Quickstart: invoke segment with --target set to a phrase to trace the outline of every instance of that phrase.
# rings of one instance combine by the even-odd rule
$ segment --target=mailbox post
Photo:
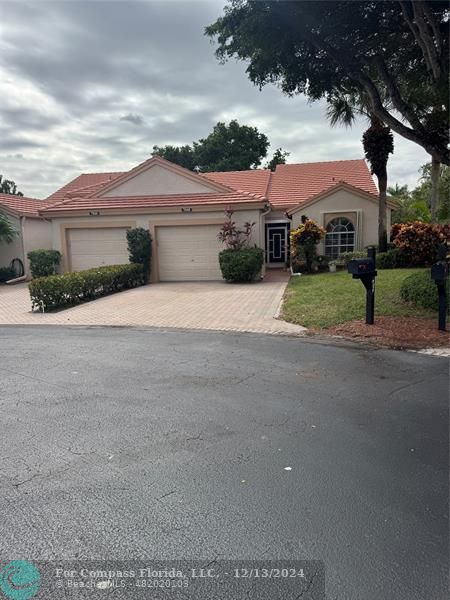
[[[446,258],[447,249],[446,246],[442,246],[439,251],[438,262],[432,265],[431,274],[431,278],[435,281],[438,290],[439,306],[438,329],[444,331],[446,330],[447,299],[448,264]]]
[[[356,259],[349,262],[347,268],[353,279],[360,279],[366,289],[366,324],[374,324],[375,292],[375,277],[377,276],[377,272],[375,268],[376,264],[376,251],[375,247],[368,247],[368,258]]]

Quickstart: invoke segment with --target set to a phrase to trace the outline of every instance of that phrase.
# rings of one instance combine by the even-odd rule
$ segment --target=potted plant
[[[337,264],[336,261],[330,261],[328,264],[329,271],[333,273],[336,272],[337,268]]]

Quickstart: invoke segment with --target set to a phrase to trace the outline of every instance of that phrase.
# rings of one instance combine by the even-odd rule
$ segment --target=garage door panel
[[[72,229],[68,231],[69,239],[69,247],[71,262],[71,267],[73,271],[78,271],[100,266],[104,266],[116,264],[125,264],[129,262],[126,235],[127,228],[87,228],[83,229]]]
[[[218,259],[218,254],[223,248],[222,244],[217,240],[217,234],[221,225],[195,225],[190,226],[179,226],[157,227],[159,275],[161,281],[206,280],[222,280]]]

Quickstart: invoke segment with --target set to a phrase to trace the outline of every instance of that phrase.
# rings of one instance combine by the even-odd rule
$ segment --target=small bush
[[[9,267],[0,267],[0,283],[1,283],[5,282],[16,277],[15,271]]]
[[[313,268],[317,268],[318,271],[327,271],[330,259],[327,256],[323,255],[320,255],[316,256],[313,262]]]
[[[61,256],[60,252],[56,250],[43,249],[39,249],[28,252],[27,256],[30,262],[30,267],[33,278],[44,277],[55,274],[58,266],[60,264]]]
[[[437,287],[434,281],[431,280],[431,274],[429,270],[419,273],[415,273],[405,278],[400,289],[400,295],[403,300],[411,302],[417,306],[427,309],[438,310],[438,296]]]
[[[345,268],[351,260],[363,258],[367,258],[367,252],[361,251],[355,251],[353,252],[349,252],[341,253],[338,258],[335,262],[339,264],[343,264]]]
[[[379,269],[387,269],[400,268],[409,266],[408,262],[407,257],[401,249],[397,248],[394,248],[387,251],[388,252],[378,253],[376,257],[376,267]]]
[[[240,250],[224,250],[219,253],[219,262],[223,277],[227,282],[248,282],[253,281],[260,272],[264,262],[264,251],[260,248],[255,247],[253,248],[244,248]]]
[[[448,243],[450,238],[450,224],[441,224],[426,223],[419,221],[414,222],[394,224],[391,230],[391,238],[393,243],[403,254],[408,265],[430,265],[435,262],[438,258],[439,247],[444,243]]]
[[[126,233],[130,263],[138,264],[142,264],[143,268],[145,283],[149,282],[151,267],[151,256],[152,250],[151,241],[151,236],[148,230],[140,227],[138,228],[128,229]]]
[[[94,268],[89,270],[45,277],[35,279],[29,283],[29,290],[33,309],[37,308],[48,311],[71,306],[109,294],[142,285],[144,281],[143,266],[139,264],[126,264]]]

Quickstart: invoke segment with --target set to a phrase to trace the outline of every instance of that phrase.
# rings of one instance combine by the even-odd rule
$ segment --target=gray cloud
[[[45,196],[81,172],[128,169],[148,157],[154,144],[185,144],[206,136],[218,120],[227,121],[235,118],[244,123],[256,126],[270,138],[272,151],[280,146],[291,152],[290,162],[355,158],[363,157],[361,137],[366,123],[360,122],[351,130],[328,127],[322,102],[311,105],[302,97],[286,98],[272,85],[260,91],[251,84],[245,74],[245,64],[232,61],[221,66],[214,57],[214,47],[203,34],[204,27],[222,13],[223,1],[86,1],[16,2],[2,3],[2,34],[0,38],[0,67],[2,86],[0,169],[16,180],[23,192],[36,196]],[[428,159],[424,151],[405,140],[396,139],[396,154],[389,164],[392,182],[415,184],[419,165]]]
[[[132,124],[139,126],[144,124],[144,120],[142,116],[137,114],[128,113],[128,114],[121,117],[120,116],[120,121],[126,121]]]

